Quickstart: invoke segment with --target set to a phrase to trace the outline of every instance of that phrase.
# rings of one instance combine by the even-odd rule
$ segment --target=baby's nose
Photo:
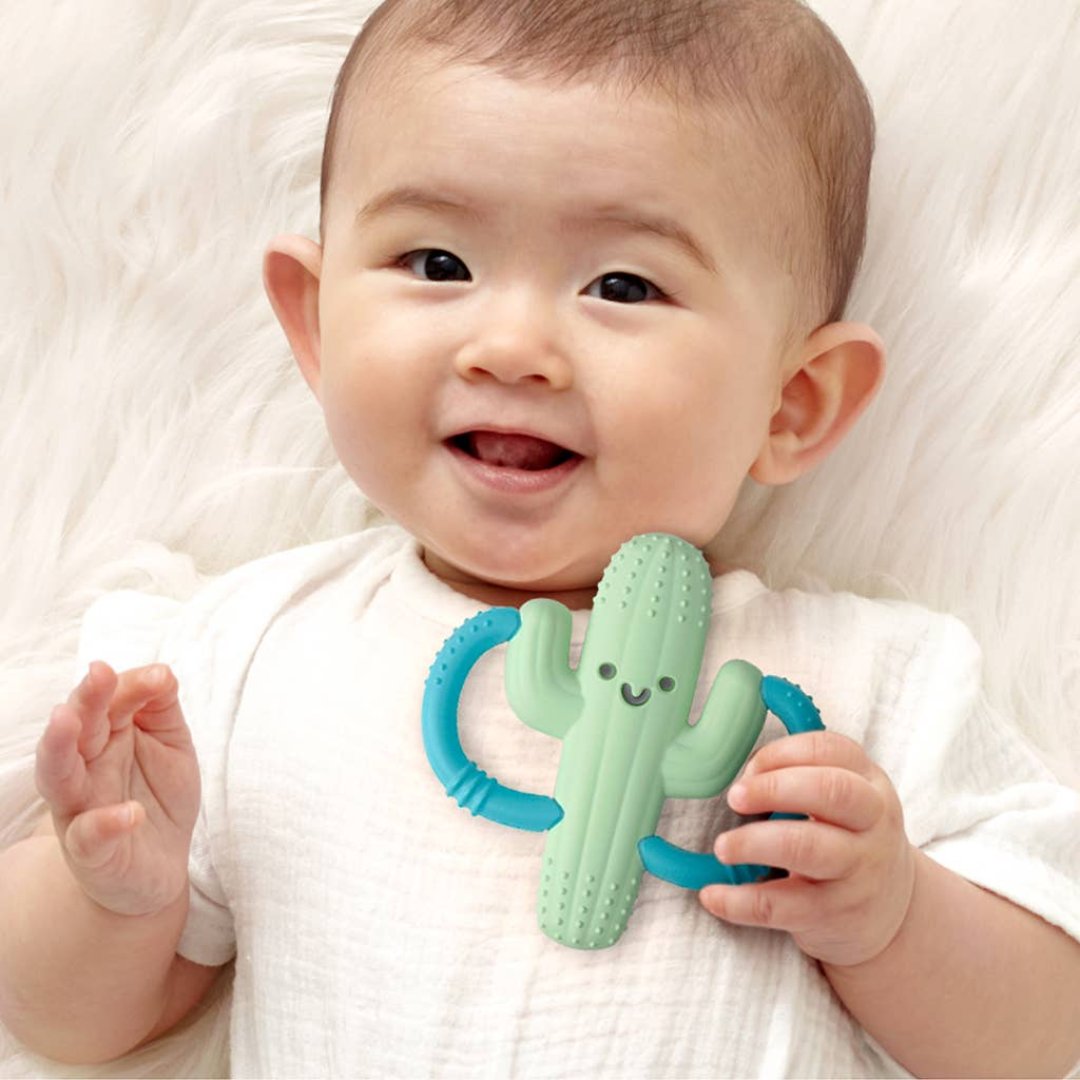
[[[454,357],[455,371],[468,382],[490,379],[509,384],[532,383],[545,384],[554,390],[568,389],[573,383],[572,364],[554,339],[553,318],[541,314],[536,307],[518,298],[517,302],[505,301],[493,310],[485,313],[475,331]]]

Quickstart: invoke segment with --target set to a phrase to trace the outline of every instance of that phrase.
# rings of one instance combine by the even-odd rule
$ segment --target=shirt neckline
[[[420,545],[414,538],[407,536],[390,574],[388,585],[397,599],[421,618],[442,626],[449,632],[477,613],[487,610],[492,606],[458,592],[433,574],[423,562]],[[743,605],[767,591],[767,587],[753,572],[743,569],[735,569],[713,579],[712,616]],[[591,609],[572,610],[572,643],[579,644],[583,641]]]

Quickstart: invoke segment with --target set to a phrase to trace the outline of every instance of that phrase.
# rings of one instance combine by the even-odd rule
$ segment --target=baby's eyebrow
[[[356,211],[355,222],[358,227],[367,224],[374,218],[397,209],[407,208],[431,211],[435,213],[444,212],[453,213],[478,221],[481,217],[479,211],[468,203],[449,198],[415,186],[403,185],[395,187],[376,196]]]
[[[644,213],[633,208],[614,204],[597,207],[588,212],[574,215],[571,222],[578,227],[587,226],[594,223],[610,224],[628,231],[653,235],[673,243],[679,247],[696,262],[713,275],[719,274],[715,263],[704,248],[687,229],[674,219],[661,214]]]
[[[635,208],[619,204],[602,204],[571,216],[566,221],[567,226],[574,229],[600,224],[619,227],[627,231],[657,236],[676,245],[712,275],[720,273],[705,249],[685,227],[672,218],[662,214],[645,213]],[[356,212],[355,222],[358,227],[364,226],[377,216],[404,208],[454,214],[476,222],[482,219],[482,213],[469,202],[445,196],[426,189],[410,185],[399,185],[375,196]]]

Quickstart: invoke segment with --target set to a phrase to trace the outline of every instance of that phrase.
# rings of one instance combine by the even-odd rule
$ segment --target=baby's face
[[[592,587],[620,542],[637,533],[659,529],[704,546],[717,535],[767,436],[781,387],[780,341],[790,303],[790,282],[753,244],[753,186],[734,132],[704,132],[660,97],[510,79],[476,66],[429,66],[390,92],[369,89],[351,115],[327,209],[319,301],[321,361],[316,388],[338,456],[360,489],[421,541],[429,567],[466,591],[478,582],[547,593]]]

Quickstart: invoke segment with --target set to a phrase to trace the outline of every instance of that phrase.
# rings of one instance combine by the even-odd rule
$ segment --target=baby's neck
[[[587,610],[592,608],[597,588],[595,585],[587,588],[538,592],[502,586],[497,584],[468,578],[455,572],[425,551],[423,557],[428,569],[455,591],[488,605],[518,608],[530,600],[542,598],[555,600],[571,610]],[[721,564],[715,564],[710,560],[711,575],[718,577],[732,568]]]
[[[586,589],[544,592],[534,592],[503,587],[491,583],[470,581],[466,582],[443,579],[446,584],[460,593],[488,605],[518,608],[531,599],[544,598],[555,600],[561,603],[570,610],[591,609],[596,590],[595,587]]]
[[[452,566],[428,550],[422,550],[422,558],[429,571],[458,593],[488,605],[519,608],[529,600],[540,598],[556,600],[571,610],[591,608],[596,591],[595,585],[579,589],[537,591],[513,587],[476,579]]]

